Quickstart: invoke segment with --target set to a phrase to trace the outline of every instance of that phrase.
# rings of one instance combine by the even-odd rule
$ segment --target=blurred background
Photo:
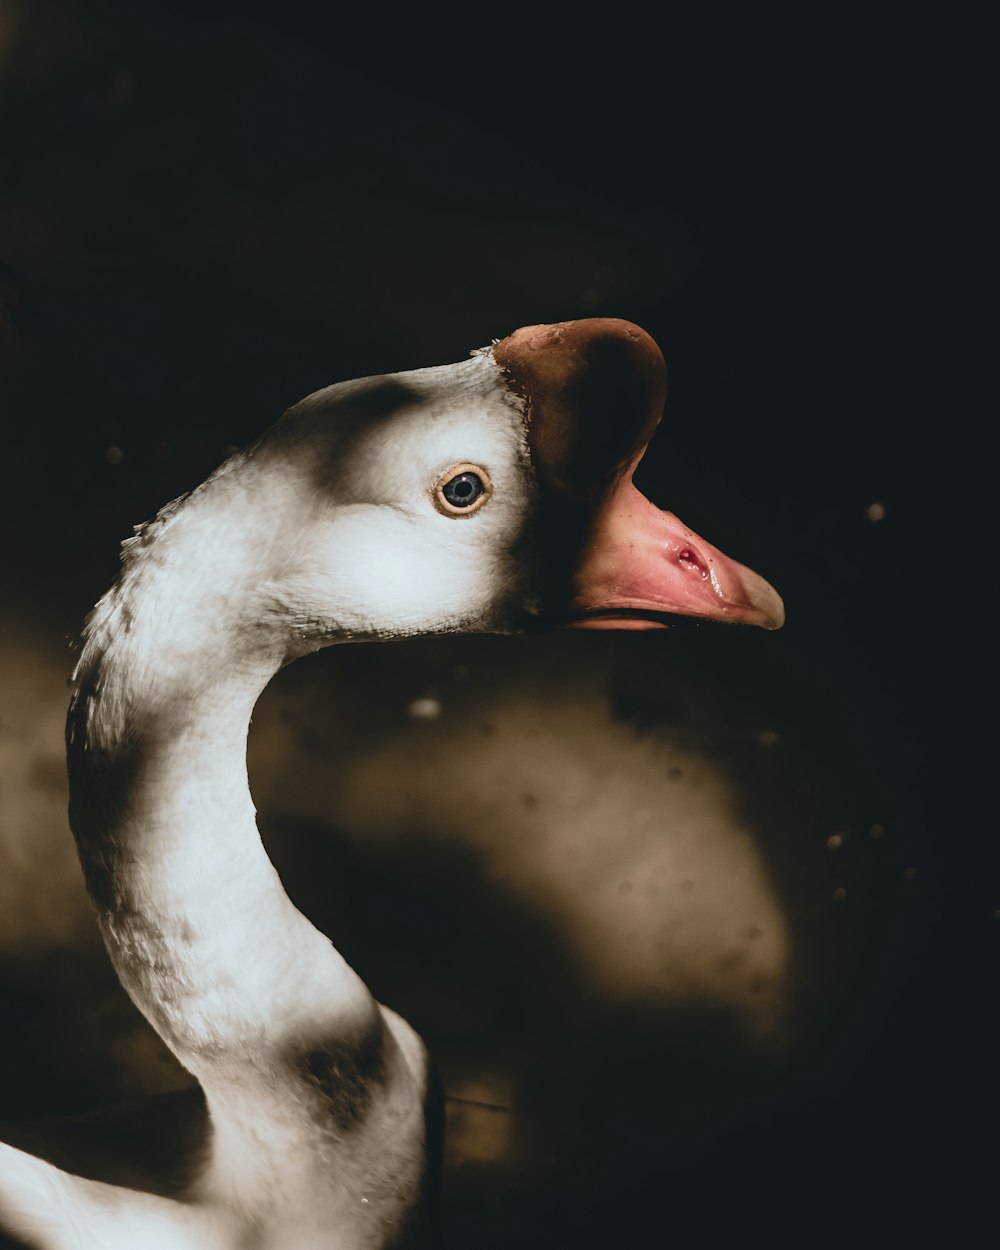
[[[949,289],[971,219],[961,195],[977,91],[956,33],[844,15],[678,12],[658,24],[620,11],[364,15],[286,5],[0,0],[0,1055],[0,1119],[56,1115],[186,1082],[115,983],[95,933],[66,824],[62,730],[74,636],[115,573],[120,540],[308,392],[344,378],[451,362],[523,325],[603,314],[637,321],[661,343],[671,377],[665,421],[637,476],[646,494],[779,588],[789,616],[781,633],[703,628],[651,635],[442,640],[330,650],[287,669],[263,695],[250,738],[251,779],[265,840],[294,899],[429,1042],[448,1093],[445,1245],[583,1247],[767,1233],[778,1238],[908,1233],[977,1216],[996,1123],[994,999],[1000,901],[993,828],[965,805],[976,781],[974,730],[951,709],[948,690],[982,681],[968,623],[979,588],[959,582],[975,549],[970,499],[953,521],[954,464],[979,458],[958,423],[969,413],[962,372],[944,350],[959,310]]]

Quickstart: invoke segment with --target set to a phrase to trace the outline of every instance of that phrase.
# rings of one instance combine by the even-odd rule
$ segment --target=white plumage
[[[420,1245],[429,1234],[423,1200],[432,1163],[427,1127],[429,1068],[423,1043],[403,1020],[379,1004],[327,939],[292,905],[261,845],[246,776],[246,735],[253,704],[278,667],[327,643],[448,632],[510,632],[564,624],[652,628],[676,612],[777,627],[783,610],[773,589],[637,494],[630,477],[663,405],[663,361],[649,337],[627,322],[598,320],[524,329],[458,364],[340,384],[309,397],[189,496],[171,505],[126,544],[121,577],[87,621],[67,735],[73,829],[101,932],[123,986],[198,1084],[208,1111],[204,1134],[192,1133],[171,1175],[144,1175],[133,1157],[108,1184],[60,1152],[58,1138],[28,1150],[0,1147],[0,1225],[32,1246],[292,1250]],[[184,1095],[163,1113],[197,1126],[202,1104]]]

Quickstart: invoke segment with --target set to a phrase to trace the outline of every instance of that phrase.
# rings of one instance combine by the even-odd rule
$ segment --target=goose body
[[[167,507],[124,546],[122,574],[86,622],[67,729],[71,822],[85,879],[109,955],[126,990],[198,1085],[149,1109],[148,1132],[176,1145],[176,1165],[144,1170],[127,1150],[113,1172],[65,1126],[41,1127],[0,1148],[0,1229],[40,1250],[90,1247],[204,1250],[364,1250],[426,1244],[434,1165],[433,1086],[425,1046],[406,1022],[376,1001],[336,949],[290,902],[261,844],[246,775],[246,733],[256,699],[279,667],[328,643],[462,632],[506,633],[563,626],[656,629],[677,613],[777,628],[784,612],[772,588],[643,498],[630,478],[663,408],[665,373],[660,351],[645,332],[625,321],[596,319],[523,329],[453,365],[342,383],[309,396],[190,495]]]

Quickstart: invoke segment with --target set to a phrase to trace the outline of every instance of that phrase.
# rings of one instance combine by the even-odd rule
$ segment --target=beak
[[[636,629],[664,628],[677,616],[759,626],[771,630],[782,627],[785,617],[782,599],[768,582],[703,539],[671,513],[656,508],[628,479],[622,480],[597,509],[581,547],[571,581],[569,613],[564,625],[575,628]]]
[[[781,598],[763,578],[730,558],[689,529],[676,516],[658,509],[633,485],[632,474],[660,420],[666,393],[666,367],[658,345],[642,328],[620,319],[596,318],[519,329],[493,346],[493,355],[513,392],[524,403],[529,447],[545,502],[542,544],[546,550],[548,603],[543,606],[543,619],[570,627],[633,629],[665,627],[676,616],[780,628],[785,619]]]

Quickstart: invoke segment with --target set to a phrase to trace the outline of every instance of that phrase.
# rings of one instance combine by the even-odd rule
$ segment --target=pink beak
[[[689,529],[673,514],[659,510],[633,486],[632,475],[659,421],[666,393],[666,369],[659,347],[643,329],[620,319],[597,318],[522,328],[493,346],[494,357],[514,391],[525,401],[529,447],[549,508],[549,534],[554,601],[548,611],[560,623],[574,627],[630,629],[663,628],[672,615],[749,624],[775,630],[784,623],[784,607],[778,594],[762,577],[730,558]]]
[[[658,509],[626,478],[614,488],[596,514],[574,575],[569,625],[580,628],[661,628],[669,624],[661,617],[678,615],[778,629],[784,622],[784,607],[780,596],[761,576],[730,558],[691,530],[672,514]]]

